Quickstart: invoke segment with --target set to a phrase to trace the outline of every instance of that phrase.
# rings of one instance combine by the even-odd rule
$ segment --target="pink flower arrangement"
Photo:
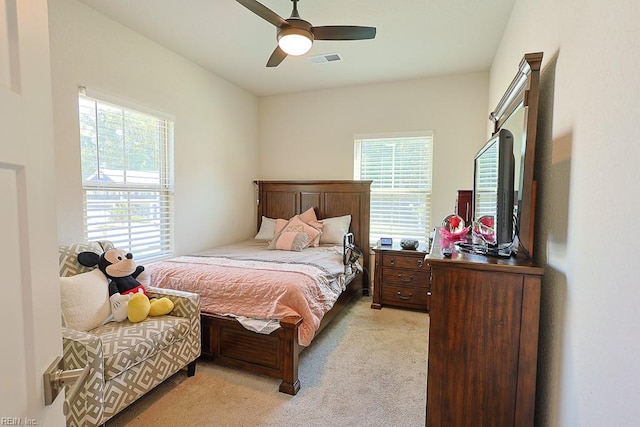
[[[463,240],[468,233],[470,228],[465,226],[464,220],[459,216],[454,214],[446,217],[443,221],[442,226],[440,230],[440,234],[445,240],[453,242]]]
[[[494,242],[495,240],[494,221],[494,217],[490,216],[483,216],[474,223],[473,234],[482,238],[486,242]]]
[[[445,226],[440,229],[440,233],[443,238],[447,240],[456,241],[464,240],[465,236],[468,234],[470,227],[466,227],[454,232],[449,231]]]

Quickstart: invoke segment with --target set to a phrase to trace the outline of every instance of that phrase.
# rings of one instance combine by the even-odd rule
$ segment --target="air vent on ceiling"
[[[316,64],[326,63],[333,62],[341,61],[342,59],[339,53],[329,53],[331,54],[326,54],[308,57],[311,63]]]

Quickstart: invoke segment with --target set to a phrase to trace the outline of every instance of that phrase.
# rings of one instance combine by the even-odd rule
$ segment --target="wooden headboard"
[[[281,218],[288,219],[312,207],[314,208],[318,219],[341,216],[350,214],[352,218],[350,230],[354,235],[354,242],[365,254],[369,254],[370,208],[370,188],[372,181],[368,180],[340,180],[308,181],[255,181],[258,191],[257,230],[259,229],[262,216],[273,218]],[[364,256],[364,263],[365,271],[369,272],[369,256]]]

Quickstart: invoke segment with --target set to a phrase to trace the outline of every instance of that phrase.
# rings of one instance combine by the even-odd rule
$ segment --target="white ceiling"
[[[314,25],[360,25],[377,27],[377,34],[374,40],[350,41],[316,41],[308,54],[301,57],[287,57],[278,67],[266,69],[265,65],[276,45],[276,30],[274,26],[251,12],[234,0],[79,0],[85,4],[252,93],[262,96],[364,84],[488,70],[492,61],[515,0],[299,0],[298,7],[300,16]],[[286,19],[290,16],[292,4],[291,0],[261,0],[262,4]],[[339,62],[312,64],[307,57],[338,52],[343,60]]]

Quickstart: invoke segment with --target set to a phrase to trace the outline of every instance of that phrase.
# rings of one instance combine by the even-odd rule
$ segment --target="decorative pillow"
[[[319,221],[317,219],[314,208],[309,208],[304,212],[291,218],[288,220],[280,219],[276,219],[275,222],[274,232],[276,235],[281,232],[288,223],[292,220],[297,217],[305,223],[312,226],[320,232],[315,238],[311,236],[309,242],[308,247],[318,247],[320,243],[320,236],[322,233],[323,228],[323,224]]]
[[[320,239],[323,233],[324,224],[322,222],[318,221],[315,221],[307,223],[321,232],[310,242],[308,246],[311,247],[318,247],[320,243]]]
[[[281,232],[282,232],[289,222],[295,218],[297,218],[301,220],[305,223],[317,229],[318,231],[322,231],[324,224],[321,222],[316,220],[311,222],[303,221],[299,214],[287,220],[283,219],[276,219],[274,227],[274,234],[276,235]]]
[[[307,224],[317,229],[320,233],[314,238],[309,242],[308,247],[318,247],[320,243],[320,239],[323,231],[324,224],[318,220]],[[276,219],[275,226],[274,230],[276,235],[282,231],[289,222],[291,220]]]
[[[327,218],[320,221],[324,225],[320,239],[320,244],[342,244],[344,235],[349,232],[349,230],[351,219],[351,215],[346,215],[344,216]]]
[[[99,269],[95,269],[89,272],[83,273],[68,277],[60,277],[61,305],[62,313],[66,326],[74,330],[89,331],[103,324],[110,314],[110,304],[108,288],[108,279]]]
[[[289,222],[292,218],[289,220],[279,218],[275,220],[274,231],[274,236],[278,234],[283,231],[284,228]]]
[[[285,227],[289,222],[295,218],[299,218],[300,219],[299,215],[297,215],[287,220],[279,218],[275,220],[274,231],[274,235],[276,235],[281,232],[282,232]],[[315,227],[315,226],[318,222],[317,221],[312,224],[309,223],[305,221],[302,222],[304,222]]]
[[[275,228],[276,220],[268,217],[262,216],[261,225],[259,230],[257,234],[254,238],[257,240],[263,240],[267,241],[273,239],[275,235]]]
[[[283,231],[276,236],[268,245],[267,249],[272,249],[292,251],[301,251],[308,246],[309,237],[306,233],[302,232],[287,231]]]
[[[300,219],[304,222],[309,224],[318,221],[315,212],[314,208],[309,208],[304,212],[298,215]]]
[[[315,239],[319,237],[321,233],[321,231],[308,224],[303,221],[296,215],[284,225],[280,231],[279,226],[281,225],[283,220],[276,220],[276,232],[279,233],[275,236],[284,232],[294,232],[299,233],[301,232],[307,234],[308,238],[306,247]]]

